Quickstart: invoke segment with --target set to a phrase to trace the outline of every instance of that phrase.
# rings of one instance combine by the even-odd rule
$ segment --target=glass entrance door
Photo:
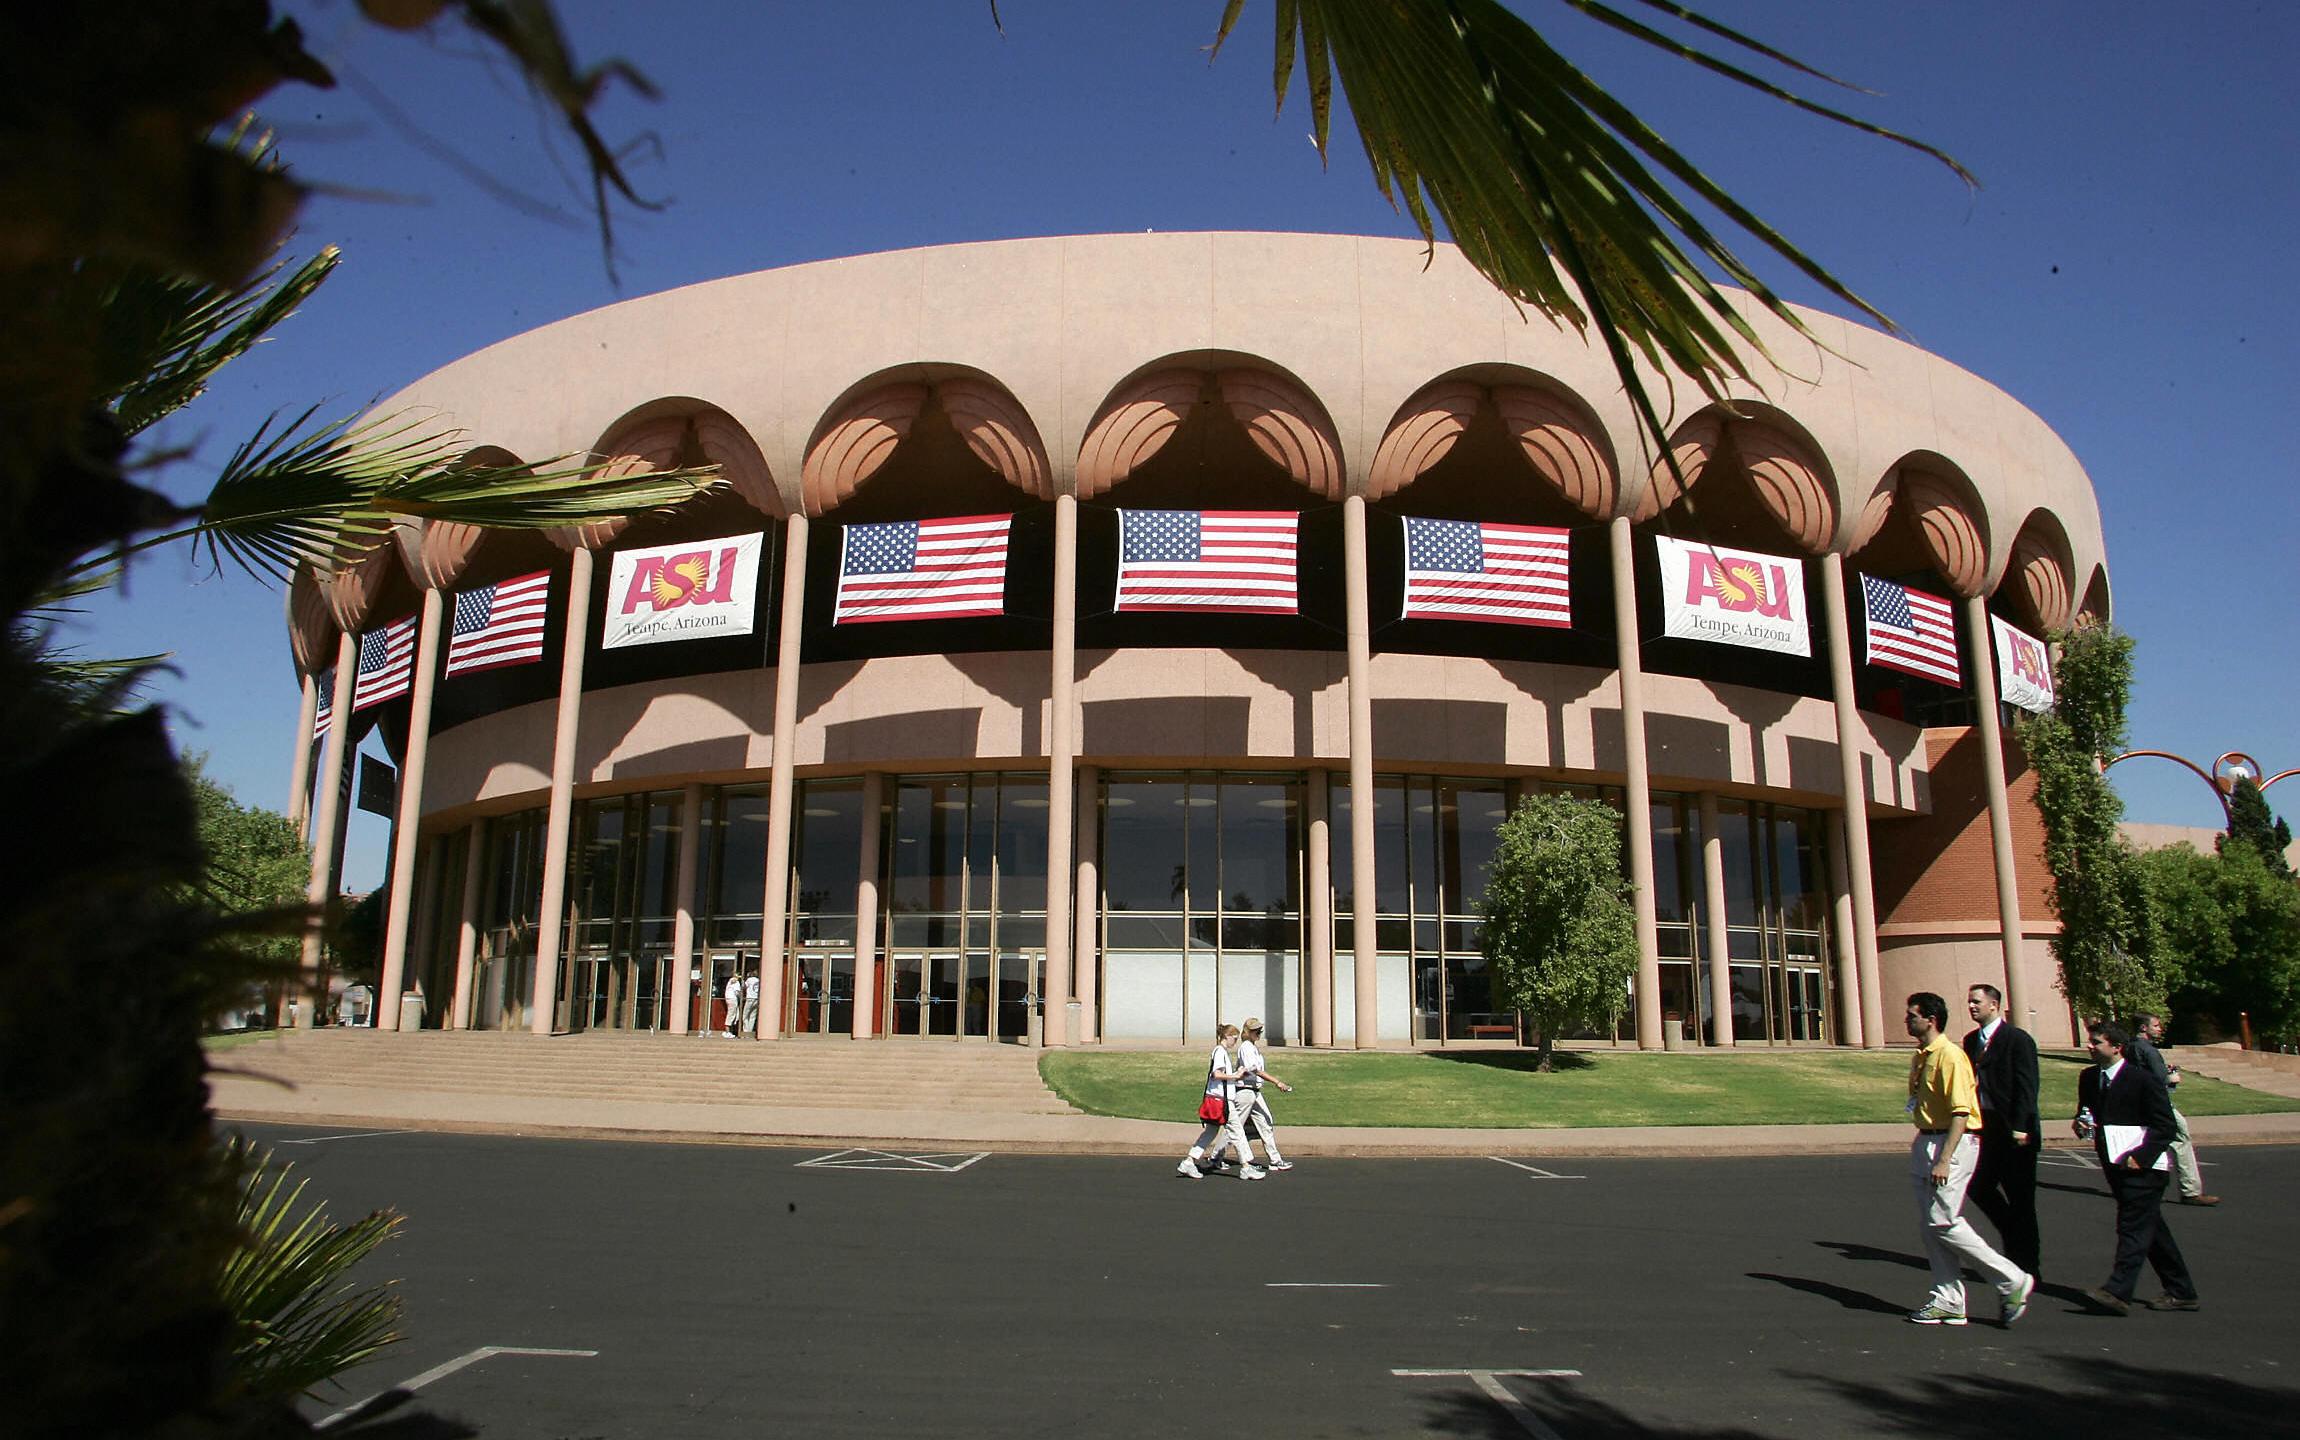
[[[851,1035],[854,1015],[854,955],[818,950],[804,950],[794,953],[788,975],[784,1009],[784,1029],[787,1034]]]

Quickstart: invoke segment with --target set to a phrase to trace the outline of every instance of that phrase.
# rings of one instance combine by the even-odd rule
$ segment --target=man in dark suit
[[[1968,991],[1968,1013],[1977,1028],[1963,1038],[1963,1047],[1974,1068],[1982,1117],[1978,1163],[1969,1196],[2000,1234],[2005,1257],[2030,1274],[2040,1274],[2040,1244],[2035,1195],[2041,1135],[2038,1107],[2039,1075],[2038,1053],[2033,1038],[2003,1016],[2001,992],[1994,985],[1976,984]]]
[[[2091,1138],[2116,1204],[2117,1247],[2111,1274],[2103,1285],[2087,1292],[2088,1299],[2107,1313],[2123,1317],[2130,1309],[2143,1256],[2156,1272],[2165,1292],[2151,1307],[2162,1310],[2192,1311],[2201,1308],[2195,1286],[2161,1210],[2170,1172],[2167,1154],[2175,1129],[2168,1090],[2146,1067],[2125,1058],[2130,1036],[2120,1027],[2106,1021],[2088,1024],[2088,1050],[2096,1064],[2079,1076],[2079,1111],[2073,1128],[2079,1138]]]

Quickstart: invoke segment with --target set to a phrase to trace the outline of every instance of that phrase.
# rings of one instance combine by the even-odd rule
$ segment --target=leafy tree
[[[1629,887],[1621,868],[1621,818],[1602,801],[1562,795],[1536,795],[1525,798],[1499,828],[1489,879],[1480,904],[1485,948],[1502,1002],[1525,1013],[1539,1034],[1538,1070],[1550,1071],[1555,1035],[1570,1028],[1609,1028],[1623,1011],[1638,959]]]
[[[2053,880],[2051,899],[2062,928],[2051,944],[2061,969],[2063,988],[2080,1013],[2099,1016],[2163,1008],[2168,977],[2153,928],[2148,891],[2134,851],[2118,832],[2122,803],[2101,770],[2124,747],[2132,665],[2132,639],[2106,625],[2087,623],[2053,637],[2062,649],[2055,674],[2055,707],[2050,713],[2023,717],[2014,728],[2038,781],[2037,803],[2045,825],[2045,859]]]
[[[2176,1017],[2209,1017],[2220,1034],[2236,1034],[2240,1015],[2248,1014],[2258,1035],[2279,1040],[2300,1035],[2300,888],[2248,844],[2231,844],[2208,856],[2184,844],[2149,853],[2141,858],[2166,949],[2179,959],[2180,983],[2169,1004]]]
[[[194,755],[185,760],[203,863],[200,893],[227,914],[241,914],[302,909],[310,866],[310,853],[292,821],[277,812],[241,804],[230,792],[206,774],[203,756]],[[235,941],[250,960],[280,966],[296,959],[298,945],[290,934],[258,932]]]
[[[2229,796],[2229,826],[2218,847],[2225,854],[2231,846],[2244,847],[2257,855],[2272,872],[2290,880],[2294,875],[2284,852],[2291,842],[2290,827],[2272,814],[2256,781],[2248,777],[2237,781]]]

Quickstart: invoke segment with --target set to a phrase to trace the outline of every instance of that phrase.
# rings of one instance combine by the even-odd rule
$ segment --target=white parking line
[[[362,1412],[387,1397],[407,1395],[466,1367],[497,1355],[588,1358],[596,1357],[599,1352],[593,1349],[564,1349],[498,1346],[484,1346],[464,1354],[314,1422],[314,1430],[329,1428]]]
[[[1394,1369],[1390,1372],[1396,1377],[1457,1377],[1469,1379],[1485,1394],[1503,1408],[1525,1431],[1541,1440],[1564,1440],[1561,1436],[1500,1382],[1502,1376],[1543,1379],[1580,1378],[1581,1372],[1574,1369]]]
[[[1486,1158],[1529,1173],[1533,1178],[1549,1180],[1582,1180],[1588,1177],[1581,1175],[1563,1175],[1501,1156],[1490,1156]]]
[[[411,1133],[415,1133],[407,1130],[391,1130],[393,1131],[357,1132],[286,1140],[279,1143],[290,1145],[310,1145],[329,1141],[390,1136]]]
[[[1386,1283],[1366,1282],[1266,1282],[1265,1288],[1317,1288],[1370,1289],[1389,1288]]]
[[[839,1151],[796,1163],[793,1168],[844,1168],[896,1173],[925,1173],[944,1174],[957,1173],[988,1157],[990,1152],[959,1152],[903,1153],[858,1148]]]

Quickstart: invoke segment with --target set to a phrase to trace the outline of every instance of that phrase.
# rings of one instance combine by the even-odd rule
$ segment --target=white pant
[[[2176,1169],[2178,1193],[2181,1198],[2192,1198],[2204,1194],[2200,1171],[2185,1115],[2175,1108],[2175,1136],[2169,1148]]]
[[[1952,1156],[1948,1179],[1936,1186],[1931,1173],[1946,1135],[1919,1133],[1913,1140],[1910,1155],[1910,1175],[1919,1213],[1921,1234],[1932,1277],[1930,1305],[1955,1314],[1965,1314],[1966,1302],[1960,1260],[1993,1279],[2000,1296],[2009,1295],[2025,1276],[2023,1272],[1986,1243],[1960,1213],[1978,1158],[1979,1138],[1969,1133],[1962,1137]]]
[[[1197,1140],[1190,1148],[1189,1159],[1196,1161],[1210,1154],[1218,1158],[1224,1149],[1233,1147],[1237,1150],[1242,1167],[1254,1165],[1253,1153],[1243,1127],[1248,1107],[1243,1100],[1234,1098],[1227,1105],[1227,1120],[1224,1124],[1205,1123]]]
[[[1242,1136],[1255,1132],[1261,1136],[1268,1161],[1274,1164],[1283,1159],[1275,1138],[1274,1122],[1271,1110],[1259,1089],[1240,1089],[1232,1108],[1241,1112],[1238,1118],[1238,1128]]]

